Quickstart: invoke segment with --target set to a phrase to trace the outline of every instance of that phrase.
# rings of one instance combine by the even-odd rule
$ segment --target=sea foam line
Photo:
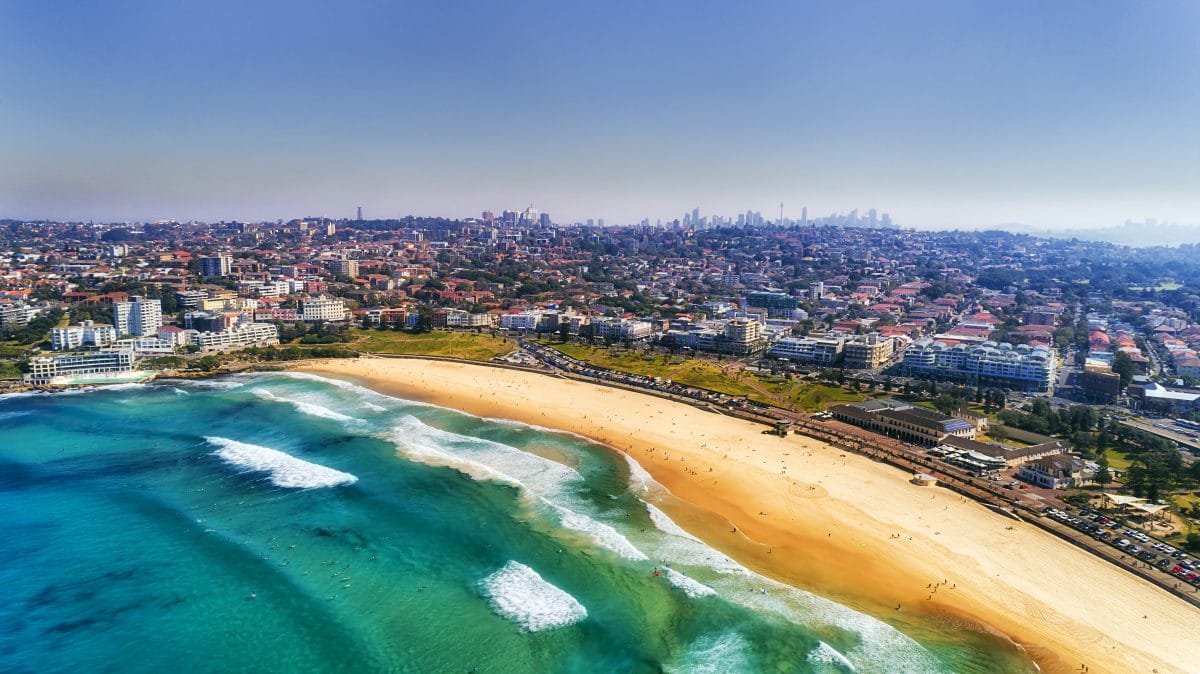
[[[716,590],[709,586],[699,582],[682,573],[668,567],[664,567],[665,574],[672,587],[679,589],[685,593],[689,598],[697,598],[707,596],[712,596],[717,594]]]
[[[364,398],[371,397],[384,400],[393,404],[397,404],[446,409],[432,404],[398,397],[382,393],[368,387],[340,379],[305,372],[291,371],[272,373],[264,376],[280,377],[297,380],[313,381],[329,385],[358,395]],[[387,411],[387,407],[363,400],[363,405],[376,411]]]
[[[317,417],[343,422],[361,422],[362,420],[333,410],[318,404],[301,399],[278,396],[266,389],[257,388],[250,390],[253,394],[264,400],[289,404],[302,413]]]
[[[349,485],[358,481],[356,476],[300,459],[278,450],[221,437],[209,436],[204,439],[218,449],[214,453],[228,463],[248,471],[268,473],[271,483],[279,487],[306,489]]]
[[[509,561],[502,568],[481,580],[478,585],[494,611],[499,615],[515,622],[525,631],[532,632],[568,626],[587,618],[587,612],[584,606],[570,594],[545,580],[534,569],[515,561]]]
[[[435,428],[410,415],[401,419],[393,431],[391,440],[411,458],[455,469],[475,479],[497,481],[517,488],[552,512],[564,527],[585,535],[597,545],[630,560],[643,561],[649,558],[613,527],[569,507],[570,499],[565,489],[583,482],[583,477],[574,469],[537,455],[495,441],[463,435]]]

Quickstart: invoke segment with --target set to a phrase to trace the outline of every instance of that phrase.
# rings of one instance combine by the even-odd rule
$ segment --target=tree
[[[418,319],[414,331],[421,333],[432,331],[433,327],[434,314],[433,309],[424,305],[418,306]]]
[[[1188,533],[1186,540],[1186,546],[1190,552],[1200,552],[1200,534],[1194,533]]]
[[[1109,462],[1105,453],[1101,453],[1097,462],[1099,467],[1094,477],[1095,482],[1103,489],[1105,485],[1112,482],[1112,478],[1109,466]]]
[[[1135,372],[1135,366],[1132,360],[1128,354],[1119,350],[1113,360],[1112,371],[1120,376],[1120,385],[1123,389],[1131,382]]]

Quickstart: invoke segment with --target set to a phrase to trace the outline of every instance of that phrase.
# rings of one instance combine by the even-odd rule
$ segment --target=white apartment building
[[[843,353],[844,347],[844,340],[836,335],[825,337],[787,337],[776,342],[769,352],[770,357],[785,358],[792,361],[822,365],[833,365]]]
[[[903,364],[907,373],[972,382],[989,382],[1021,389],[1044,391],[1051,387],[1056,376],[1057,362],[1051,350],[1045,346],[999,344],[990,341],[975,345],[959,344],[952,345],[926,338],[917,342],[905,352]]]
[[[110,325],[96,324],[91,321],[85,321],[81,324],[64,327],[51,328],[51,348],[55,351],[65,351],[87,347],[104,348],[116,342],[118,336],[115,328]]]
[[[456,309],[450,309],[445,312],[446,327],[457,328],[476,328],[493,327],[496,323],[495,315],[484,313],[472,313],[464,310]]]
[[[154,336],[159,328],[163,324],[162,317],[161,302],[157,299],[150,299],[134,296],[127,302],[113,302],[113,309],[114,327],[119,335]]]
[[[638,341],[648,339],[653,332],[653,327],[649,322],[609,318],[607,319],[594,319],[592,323],[594,330],[594,335],[598,338],[609,338],[617,340],[625,340]]]
[[[199,347],[203,352],[222,351],[253,346],[278,345],[279,341],[278,331],[275,325],[264,323],[245,323],[221,332],[199,332],[191,337],[191,343]]]
[[[500,327],[504,329],[533,331],[537,331],[547,321],[545,312],[539,311],[528,311],[519,313],[503,314],[500,317]]]
[[[348,313],[344,303],[341,299],[326,297],[317,297],[313,298],[307,298],[300,301],[300,308],[298,313],[300,320],[307,322],[332,321],[342,321],[347,319]]]
[[[36,317],[38,310],[23,304],[15,303],[0,303],[0,326],[22,326],[27,324],[32,318]]]

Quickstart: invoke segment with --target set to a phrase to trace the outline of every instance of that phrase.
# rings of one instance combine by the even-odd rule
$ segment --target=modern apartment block
[[[927,338],[917,342],[904,353],[903,368],[907,374],[977,384],[988,384],[1029,391],[1046,391],[1053,385],[1057,368],[1056,357],[1048,346],[1038,346],[999,344],[990,341],[975,345],[959,343],[953,345]]]
[[[226,253],[222,253],[214,256],[199,258],[199,272],[201,277],[226,277],[231,275],[232,271],[232,256]]]
[[[790,318],[792,314],[799,306],[799,299],[785,293],[765,292],[751,292],[746,295],[745,302],[746,306],[767,309],[769,318]]]
[[[786,359],[794,362],[809,363],[825,366],[834,365],[840,358],[844,350],[844,339],[839,336],[811,337],[789,337],[781,339],[773,345],[768,353],[771,357]]]
[[[131,296],[127,302],[113,302],[113,319],[114,327],[118,335],[155,336],[159,327],[163,326],[161,303],[159,299],[148,299],[136,296]]]
[[[314,298],[307,298],[300,301],[300,309],[298,313],[300,320],[307,322],[340,321],[346,320],[348,313],[343,300],[329,297],[316,297]]]
[[[888,361],[895,352],[896,339],[875,333],[858,336],[846,341],[844,348],[844,368],[872,369],[879,367]]]
[[[359,264],[358,260],[341,258],[339,259],[330,260],[326,263],[329,270],[337,276],[352,278],[356,278],[359,274]]]
[[[115,328],[110,325],[96,324],[91,321],[85,321],[80,324],[64,327],[51,328],[51,348],[55,351],[64,351],[77,349],[85,347],[101,348],[109,346],[115,342],[118,336]]]
[[[274,325],[263,323],[245,323],[235,327],[217,332],[200,332],[191,336],[191,343],[204,352],[221,351],[245,347],[275,345],[279,344],[278,328]]]
[[[681,346],[707,352],[739,356],[752,355],[760,352],[766,347],[766,341],[763,336],[763,324],[757,321],[744,318],[740,318],[721,322],[714,322],[701,325],[675,337]]]

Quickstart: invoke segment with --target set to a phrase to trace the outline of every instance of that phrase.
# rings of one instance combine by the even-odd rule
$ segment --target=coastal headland
[[[306,371],[352,379],[385,393],[459,409],[475,415],[509,419],[580,434],[629,454],[677,498],[663,507],[682,527],[756,572],[839,601],[898,625],[938,625],[991,631],[1023,646],[1045,672],[1155,672],[1200,672],[1200,650],[1194,635],[1200,624],[1200,610],[1146,582],[1029,525],[998,516],[981,505],[944,489],[914,486],[906,473],[809,437],[764,435],[762,426],[644,394],[534,373],[454,362],[407,359],[361,358],[304,364]]]

